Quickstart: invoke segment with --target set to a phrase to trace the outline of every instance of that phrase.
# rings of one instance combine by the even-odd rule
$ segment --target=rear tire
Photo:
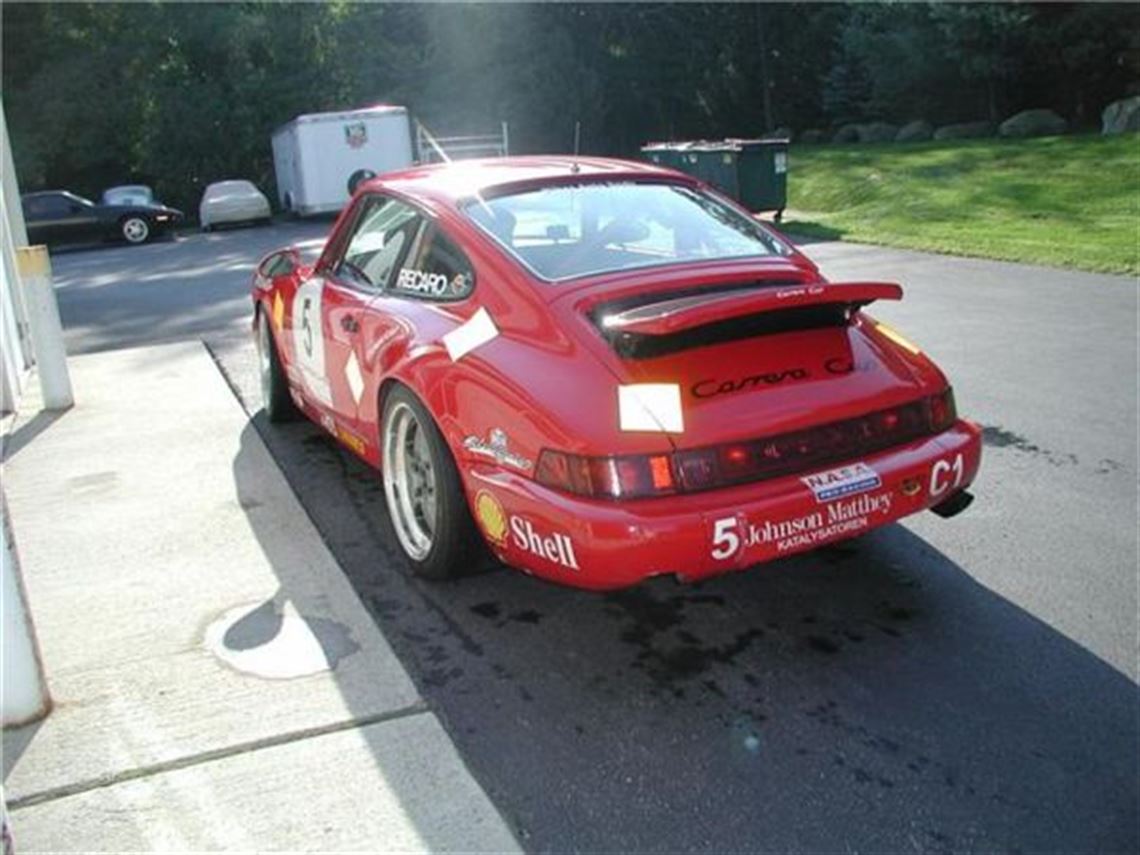
[[[151,232],[150,224],[144,216],[126,216],[120,223],[120,231],[123,238],[127,243],[134,245],[141,245],[149,239]]]
[[[382,475],[389,516],[399,544],[416,576],[438,581],[457,577],[480,568],[486,559],[486,553],[472,519],[454,460],[444,439],[427,410],[407,388],[398,385],[389,393],[385,401],[381,423]]]
[[[268,420],[273,423],[280,423],[294,420],[299,416],[299,411],[289,391],[287,380],[280,359],[269,321],[264,311],[258,311],[257,342],[259,373],[261,382],[262,402]]]

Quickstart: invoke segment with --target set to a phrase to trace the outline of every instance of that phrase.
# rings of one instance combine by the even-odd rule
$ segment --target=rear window
[[[752,219],[707,194],[680,184],[627,182],[623,183],[589,183],[553,187],[468,201],[464,212],[511,254],[542,279],[554,281],[633,268],[682,262],[768,256],[787,254],[788,248]]]
[[[206,196],[210,198],[215,198],[230,195],[251,195],[258,192],[256,188],[251,182],[243,180],[230,180],[228,181],[217,182],[208,186],[206,190]]]

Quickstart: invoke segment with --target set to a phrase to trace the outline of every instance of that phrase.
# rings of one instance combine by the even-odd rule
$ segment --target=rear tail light
[[[957,420],[956,406],[952,388],[948,386],[943,393],[934,396],[928,399],[930,408],[930,424],[932,432],[939,433],[951,427]]]
[[[534,476],[539,483],[570,493],[596,498],[617,499],[643,498],[693,492],[794,474],[850,459],[944,431],[954,424],[957,417],[952,389],[948,388],[935,396],[860,417],[767,438],[665,454],[588,457],[546,449],[539,456]]]
[[[540,454],[535,472],[536,480],[545,485],[580,495],[602,498],[621,499],[675,494],[676,486],[669,455],[602,457],[585,457],[547,449]]]

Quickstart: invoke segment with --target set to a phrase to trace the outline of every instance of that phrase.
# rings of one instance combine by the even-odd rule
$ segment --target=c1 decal
[[[964,463],[962,455],[958,453],[951,462],[941,458],[932,465],[929,492],[932,497],[937,497],[952,489],[956,489],[961,485],[964,475]]]
[[[326,373],[324,341],[322,330],[322,314],[323,280],[317,276],[306,281],[299,287],[293,300],[292,311],[292,326],[295,356],[305,386],[318,401],[331,408],[332,396]]]

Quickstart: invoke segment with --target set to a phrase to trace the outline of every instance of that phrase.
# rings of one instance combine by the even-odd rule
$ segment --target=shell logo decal
[[[497,546],[503,546],[507,538],[508,528],[506,516],[500,503],[490,492],[483,490],[476,495],[475,502],[476,515],[488,538]]]

